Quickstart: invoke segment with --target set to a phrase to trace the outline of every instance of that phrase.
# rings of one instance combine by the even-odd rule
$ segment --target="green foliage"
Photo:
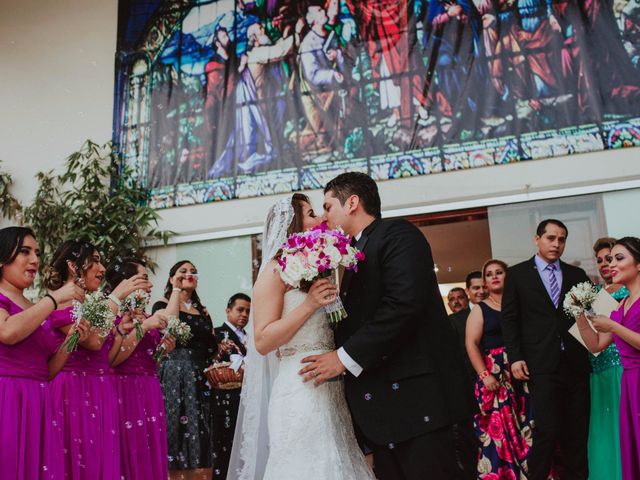
[[[19,219],[22,209],[22,207],[16,198],[10,193],[10,188],[13,183],[13,179],[10,174],[0,169],[0,216],[9,220]]]
[[[159,214],[148,206],[148,191],[140,186],[136,180],[135,172],[129,167],[119,167],[110,143],[99,145],[87,140],[82,148],[68,157],[65,164],[65,171],[60,175],[54,175],[53,171],[37,174],[39,187],[33,202],[24,212],[25,223],[33,228],[37,236],[46,263],[59,244],[66,239],[85,239],[94,243],[103,256],[103,264],[108,264],[117,257],[133,256],[145,259],[151,268],[156,266],[145,254],[143,240],[167,242],[171,232],[157,230]]]

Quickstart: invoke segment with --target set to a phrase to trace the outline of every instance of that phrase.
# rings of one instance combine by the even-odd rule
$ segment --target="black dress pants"
[[[535,426],[533,432],[532,447],[529,453],[529,480],[547,480],[553,460],[559,461],[558,469],[562,480],[588,480],[588,468],[587,447],[589,426],[590,402],[589,374],[572,370],[566,362],[562,362],[555,373],[531,375],[529,383]]]
[[[456,460],[456,453],[453,428],[449,426],[422,435],[400,443],[383,446],[373,446],[375,469],[376,476],[380,480],[459,480],[464,478]]]

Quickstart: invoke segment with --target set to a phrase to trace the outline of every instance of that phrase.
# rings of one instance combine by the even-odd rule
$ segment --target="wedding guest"
[[[585,272],[560,260],[565,248],[568,230],[560,220],[546,219],[538,225],[534,239],[538,250],[533,258],[509,268],[506,277],[502,307],[502,331],[512,372],[515,379],[528,382],[536,427],[533,431],[533,441],[528,460],[529,480],[547,480],[557,447],[560,446],[561,456],[558,465],[568,479],[588,479],[587,445],[589,414],[589,374],[590,368],[587,351],[568,331],[574,321],[563,311],[562,302],[568,290],[578,283],[589,281]]]
[[[613,480],[621,478],[619,416],[620,391],[622,372],[622,364],[616,347],[613,343],[597,356],[590,355],[592,371],[590,378],[591,404],[588,451],[590,480]],[[602,283],[599,287],[606,289],[615,299],[619,301],[628,296],[628,290],[623,286],[613,282],[610,265],[611,257],[611,250],[616,240],[606,237],[596,240],[593,249]]]
[[[148,317],[142,309],[136,309],[133,314],[141,324],[143,337],[139,340],[135,328],[129,331],[123,340],[120,350],[110,352],[110,364],[114,369],[119,411],[119,428],[121,448],[122,476],[128,480],[167,479],[168,475],[166,419],[164,401],[157,371],[158,366],[153,357],[155,350],[163,342],[167,352],[172,351],[175,346],[175,340],[170,336],[163,339],[160,330],[167,327],[166,316],[160,312]],[[148,274],[144,261],[134,258],[118,259],[110,265],[105,274],[105,293],[109,294],[115,290],[120,283],[137,275],[148,281]],[[144,291],[149,294],[152,286],[150,281]],[[132,315],[128,311],[123,315]]]
[[[468,379],[469,391],[469,397],[473,399],[476,380],[476,374],[467,354],[465,344],[465,332],[468,317],[471,311],[469,307],[469,301],[465,289],[459,288],[454,288],[449,293],[448,298],[451,309],[452,299],[465,306],[456,312],[449,315],[449,320],[456,334],[459,345],[459,349],[463,358]],[[465,479],[474,480],[476,476],[477,464],[477,459],[475,453],[477,450],[478,444],[474,430],[473,420],[469,419],[454,426],[454,435],[456,443],[456,454],[459,463],[463,465],[465,474]]]
[[[492,259],[486,262],[483,268],[483,278],[488,290],[488,296],[468,317],[466,332],[466,348],[470,359],[477,374],[475,393],[479,408],[474,420],[475,431],[480,444],[479,462],[477,471],[480,476],[495,474],[501,477],[521,478],[527,476],[526,458],[531,445],[531,422],[527,396],[514,385],[502,335],[501,318],[502,299],[507,265],[501,260]]]
[[[450,290],[447,296],[449,307],[453,312],[448,318],[456,333],[462,352],[464,352],[464,358],[466,367],[473,384],[475,384],[475,371],[472,366],[466,353],[465,340],[465,335],[467,319],[471,311],[469,307],[469,301],[465,289],[457,287]]]
[[[629,296],[621,301],[620,307],[609,318],[602,316],[595,316],[592,321],[597,333],[592,330],[583,315],[577,319],[579,330],[585,343],[592,352],[602,351],[614,341],[620,355],[623,368],[620,404],[620,448],[623,480],[638,480],[640,473],[640,301],[640,239],[633,237],[625,237],[618,240],[611,250],[610,270],[613,282],[624,285],[629,292]]]
[[[109,351],[120,349],[123,337],[133,326],[132,321],[127,324],[123,322],[105,336],[94,330],[86,339],[79,343],[60,373],[51,383],[51,389],[57,421],[62,428],[64,452],[65,477],[74,480],[121,480],[119,427],[118,420],[118,402],[114,380],[109,364]],[[45,285],[52,293],[75,284],[83,286],[88,293],[98,291],[104,277],[105,269],[101,262],[101,257],[95,246],[88,242],[77,240],[67,240],[58,247],[45,271]],[[73,328],[72,302],[67,301],[58,303],[56,310],[49,315],[46,325],[61,339]],[[146,288],[148,282],[136,276],[120,285],[111,294],[112,299],[121,300],[138,288]],[[117,304],[111,300],[110,305],[113,312],[117,313]]]
[[[83,292],[81,288],[73,284],[47,295],[34,305],[24,295],[24,290],[32,286],[40,264],[40,252],[33,230],[23,227],[8,227],[0,230],[0,414],[2,418],[2,427],[0,431],[0,465],[2,469],[2,478],[21,480],[40,479],[62,479],[64,474],[59,432],[55,427],[53,407],[48,384],[50,373],[48,363],[57,362],[60,367],[68,357],[66,351],[57,352],[58,342],[50,331],[42,327],[42,323],[57,305],[73,300],[82,300]],[[84,339],[88,331],[84,322],[79,328]]]
[[[469,300],[466,293],[464,288],[459,287],[454,287],[448,292],[447,297],[448,305],[453,315],[454,314],[463,310],[467,309],[469,304]]]
[[[465,281],[466,289],[466,293],[470,302],[469,307],[472,309],[476,305],[483,301],[487,296],[488,292],[483,280],[481,271],[471,271],[466,277]]]
[[[240,400],[241,384],[237,387],[223,390],[213,388],[212,436],[213,452],[213,479],[226,480]],[[247,335],[245,328],[248,322],[251,305],[251,299],[248,295],[241,293],[236,293],[228,301],[226,311],[226,321],[219,327],[214,329],[217,340],[220,345],[226,343],[229,347],[228,351],[219,356],[218,360],[224,362],[230,362],[246,357],[246,349]]]
[[[212,456],[211,433],[211,404],[210,391],[206,384],[204,371],[210,364],[217,351],[217,344],[211,318],[196,291],[198,283],[198,271],[190,261],[183,260],[178,262],[170,269],[169,276],[164,292],[164,298],[154,304],[152,309],[153,313],[160,311],[168,317],[175,316],[189,325],[193,336],[186,345],[178,345],[162,362],[159,369],[159,376],[164,396],[167,422],[169,472],[172,479],[204,478],[208,480],[211,476]]]

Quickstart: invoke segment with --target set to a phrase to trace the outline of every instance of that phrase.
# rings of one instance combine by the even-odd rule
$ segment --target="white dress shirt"
[[[246,345],[246,333],[241,329],[237,327],[228,321],[225,321],[225,324],[237,335],[239,339],[243,344],[244,345]]]

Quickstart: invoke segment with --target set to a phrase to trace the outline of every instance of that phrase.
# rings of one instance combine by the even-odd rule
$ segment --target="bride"
[[[315,282],[307,293],[288,287],[280,278],[275,259],[288,235],[316,226],[320,223],[305,195],[295,194],[272,205],[267,216],[263,236],[263,259],[258,278],[254,287],[248,347],[240,408],[227,480],[284,480],[288,479],[327,480],[360,480],[375,479],[356,441],[351,420],[344,397],[342,380],[331,381],[315,387],[312,382],[304,383],[299,373],[302,367],[300,360],[306,356],[335,350],[333,335],[322,307],[333,302],[337,294],[336,287],[326,279]]]

